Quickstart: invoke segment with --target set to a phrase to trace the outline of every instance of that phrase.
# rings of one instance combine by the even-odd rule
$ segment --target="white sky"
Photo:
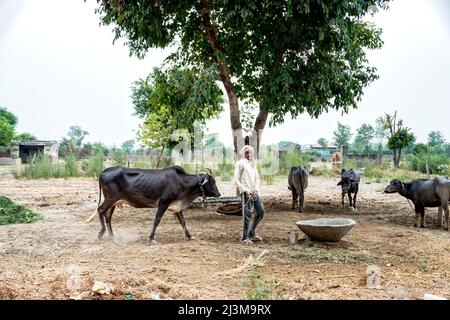
[[[130,57],[128,49],[121,43],[112,44],[113,35],[110,28],[99,27],[99,17],[94,13],[95,1],[71,0],[0,0],[0,105],[17,115],[19,119],[18,132],[31,132],[41,139],[58,140],[67,133],[70,125],[78,125],[90,132],[85,141],[119,145],[124,141],[135,137],[134,131],[141,120],[133,116],[133,109],[130,99],[132,82],[147,75],[153,67],[161,64],[166,54],[160,50],[152,50],[143,61]],[[287,116],[285,123],[275,128],[266,129],[263,135],[263,143],[275,143],[281,140],[291,140],[301,144],[314,143],[321,137],[331,140],[338,121],[349,124],[354,132],[364,122],[374,124],[376,118],[386,112],[391,113],[397,109],[406,126],[411,128],[420,141],[425,141],[430,130],[439,130],[450,141],[450,5],[447,0],[393,0],[390,10],[380,12],[375,19],[376,24],[383,29],[384,48],[370,53],[370,63],[377,68],[380,79],[367,88],[359,108],[342,117],[337,111],[324,114],[317,120],[305,115],[294,120]],[[228,107],[220,119],[208,122],[209,132],[217,132],[228,147],[232,144]]]

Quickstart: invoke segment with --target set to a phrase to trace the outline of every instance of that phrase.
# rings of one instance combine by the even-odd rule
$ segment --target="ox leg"
[[[352,207],[353,205],[351,191],[348,191],[347,193],[349,201],[349,207]]]
[[[149,236],[149,240],[152,242],[154,242],[154,238],[157,226],[158,226],[161,220],[161,219],[168,207],[169,206],[161,206],[163,207],[158,207],[154,222],[153,228]]]
[[[419,215],[421,210],[419,209],[421,208],[416,205],[415,208],[415,218],[414,227],[419,227],[418,220],[419,222]]]
[[[177,212],[176,215],[177,218],[184,231],[185,235],[189,240],[193,240],[193,238],[187,229],[185,222],[183,211],[179,211],[181,212]]]
[[[103,236],[106,231],[105,218],[105,213],[110,209],[111,205],[112,204],[108,203],[104,202],[98,209],[99,217],[100,221],[101,229],[98,234],[98,238],[99,240],[102,239]]]
[[[442,225],[445,230],[448,230],[449,224],[449,211],[448,204],[447,202],[443,202],[445,203],[441,206],[443,210],[445,213],[445,225]],[[442,216],[442,213],[441,214]]]
[[[358,191],[359,187],[358,189],[358,185],[355,189],[355,193],[353,197],[353,206],[355,210],[357,209],[356,204],[356,198]]]
[[[292,210],[295,210],[295,206],[297,202],[298,195],[295,188],[293,186],[292,188]]]
[[[426,208],[422,207],[420,212],[421,218],[421,223],[420,227],[423,228],[425,228],[425,223],[424,219],[425,215],[425,209]]]
[[[298,211],[300,212],[304,212],[304,194],[299,194],[299,206]]]
[[[342,204],[342,207],[346,206],[345,205],[344,201],[345,197],[345,192],[342,192],[342,202],[341,200]]]
[[[107,227],[110,238],[114,238],[114,236],[111,224],[112,218],[113,213],[116,207],[114,206],[107,210],[105,214],[106,222]]]
[[[438,209],[438,221],[439,227],[444,227],[443,218],[443,209],[442,204]]]

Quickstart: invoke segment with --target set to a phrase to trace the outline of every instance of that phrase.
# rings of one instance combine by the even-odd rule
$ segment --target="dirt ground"
[[[290,195],[285,179],[276,181],[270,185],[263,184],[261,194],[267,212],[258,230],[265,241],[251,245],[240,244],[241,217],[215,214],[215,207],[187,209],[185,215],[188,228],[196,240],[186,241],[181,227],[171,213],[166,213],[156,232],[157,244],[149,244],[148,237],[156,209],[136,209],[126,206],[116,209],[113,218],[113,226],[116,236],[115,240],[97,240],[99,225],[98,218],[88,224],[84,222],[96,209],[98,196],[98,182],[92,179],[15,180],[4,175],[0,180],[0,193],[44,216],[44,220],[30,224],[0,226],[0,299],[67,299],[75,297],[85,299],[243,299],[258,290],[266,289],[264,297],[291,299],[420,299],[427,293],[450,297],[450,233],[437,227],[437,209],[428,209],[426,217],[427,229],[413,228],[414,213],[407,201],[399,195],[386,195],[382,193],[386,183],[361,183],[358,213],[340,206],[340,191],[334,178],[311,177],[306,193],[305,213],[292,212]],[[321,217],[345,217],[354,219],[358,224],[337,244],[317,244],[306,239],[299,230],[300,240],[297,245],[289,245],[289,233],[297,220]],[[368,289],[366,268],[372,264],[381,268],[381,286],[377,289]],[[90,293],[95,280],[113,284],[115,290],[110,294],[100,295]],[[231,182],[219,182],[218,186],[223,196],[234,196]],[[262,259],[252,259],[262,254]]]

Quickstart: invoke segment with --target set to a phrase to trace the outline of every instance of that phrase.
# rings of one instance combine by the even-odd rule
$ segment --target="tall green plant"
[[[88,161],[87,165],[86,174],[91,177],[99,177],[101,173],[104,169],[104,162],[106,158],[103,152],[96,150],[94,154]]]

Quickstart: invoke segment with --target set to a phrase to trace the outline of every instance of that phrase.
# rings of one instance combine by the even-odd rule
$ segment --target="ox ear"
[[[337,186],[341,186],[342,185],[342,181],[340,181],[337,185]]]
[[[201,184],[203,186],[204,185],[209,181],[208,176],[207,174],[205,177],[205,178]]]

